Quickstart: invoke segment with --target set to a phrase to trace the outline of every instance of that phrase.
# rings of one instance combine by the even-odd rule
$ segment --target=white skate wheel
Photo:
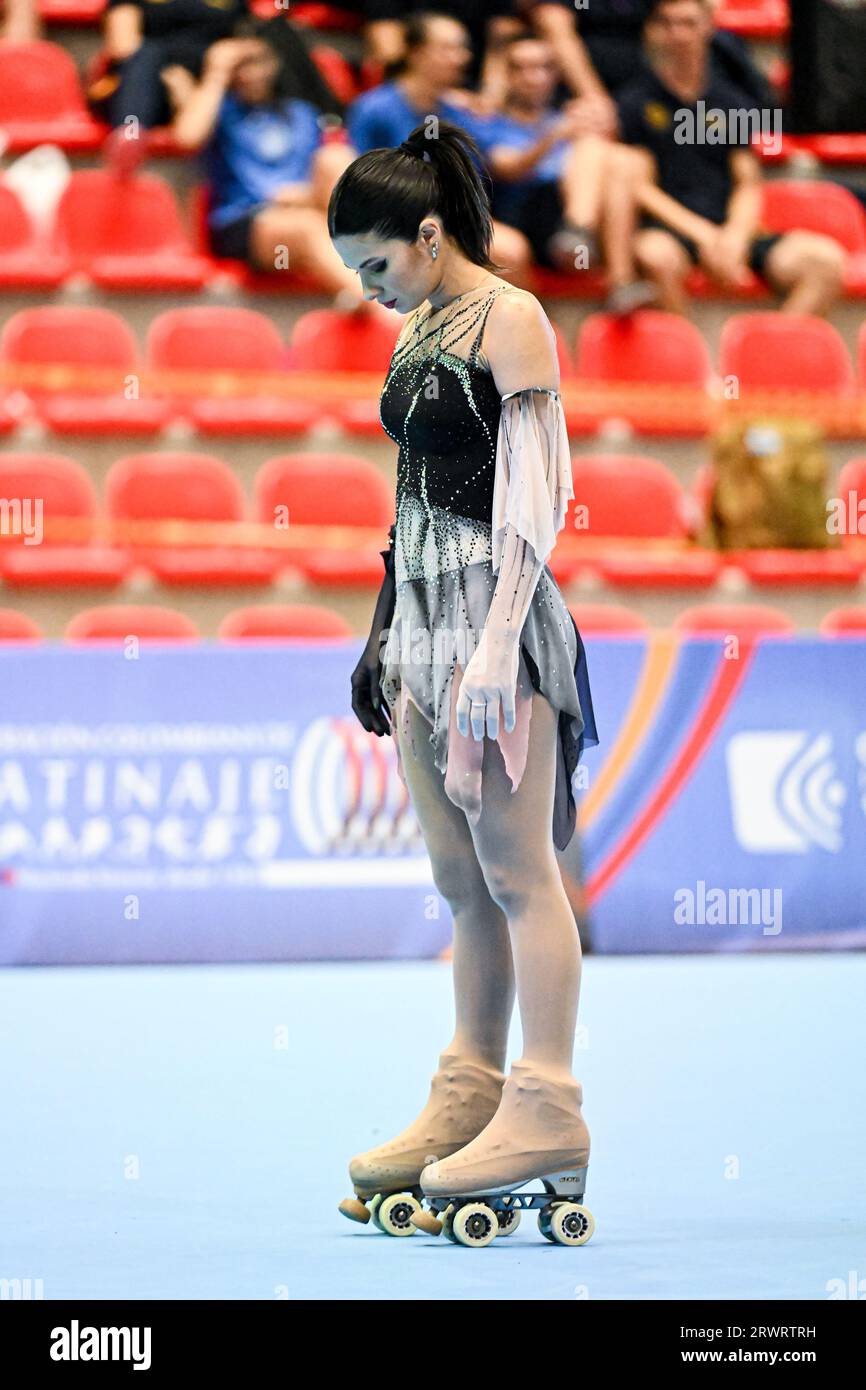
[[[521,1213],[519,1209],[515,1208],[511,1208],[506,1211],[498,1211],[497,1214],[499,1228],[497,1234],[500,1236],[508,1236],[514,1233],[519,1225],[521,1217]]]
[[[378,1220],[377,1215],[378,1209],[382,1201],[382,1194],[376,1194],[368,1203],[368,1209],[372,1223],[380,1229],[382,1229]]]
[[[587,1208],[575,1202],[565,1202],[556,1206],[549,1214],[550,1239],[563,1245],[578,1246],[586,1243],[591,1237],[595,1228],[594,1218]]]
[[[421,1210],[420,1204],[411,1193],[405,1192],[391,1195],[380,1200],[377,1207],[374,1219],[379,1227],[385,1234],[393,1236],[410,1236],[416,1234],[416,1228],[411,1221],[412,1214]]]
[[[452,1224],[453,1238],[456,1242],[468,1247],[482,1247],[491,1243],[498,1233],[499,1225],[495,1211],[482,1202],[465,1204],[455,1213]]]

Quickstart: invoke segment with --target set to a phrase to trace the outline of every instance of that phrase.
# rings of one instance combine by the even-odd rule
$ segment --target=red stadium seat
[[[4,453],[0,455],[0,497],[20,499],[22,504],[20,539],[4,538],[0,546],[0,576],[8,586],[61,586],[65,585],[115,587],[124,581],[131,568],[129,556],[121,550],[97,543],[93,540],[97,508],[95,490],[88,474],[80,464],[62,454]],[[70,536],[52,536],[50,525],[71,522],[77,534]],[[36,511],[24,511],[23,503],[30,500],[41,501],[41,523]],[[25,531],[37,534],[37,525],[41,536],[39,543],[25,543]]]
[[[643,635],[649,630],[649,623],[638,613],[622,605],[585,603],[577,605],[573,604],[569,605],[570,611],[582,636],[593,635]]]
[[[97,24],[101,18],[106,7],[106,0],[39,0],[38,8],[40,16],[45,22],[72,25]]]
[[[295,370],[345,372],[360,371],[386,374],[402,321],[396,314],[392,321],[379,311],[362,310],[351,315],[332,309],[316,309],[301,315],[294,324],[290,338],[289,364]],[[327,414],[336,416],[343,428],[353,433],[382,435],[377,394],[367,399],[336,400],[327,406]]]
[[[104,308],[67,306],[63,305],[21,310],[7,321],[0,336],[0,359],[6,364],[43,372],[43,380],[21,381],[20,389],[25,392],[33,408],[52,430],[59,433],[154,433],[165,424],[169,414],[165,403],[134,392],[139,368],[137,345],[128,326],[119,316]],[[77,368],[113,369],[118,383],[109,388],[96,380],[91,387],[79,382],[68,384],[58,363]]]
[[[378,468],[365,458],[334,454],[292,454],[273,457],[262,465],[255,480],[255,502],[257,518],[262,524],[275,525],[275,519],[285,514],[289,524],[374,528],[381,530],[381,543],[362,542],[340,550],[314,546],[289,550],[288,562],[303,570],[309,581],[323,586],[380,585],[384,571],[380,552],[387,547],[387,532],[394,515],[393,491]]]
[[[39,641],[43,640],[44,634],[40,626],[25,614],[12,609],[0,608],[0,642]]]
[[[699,605],[684,610],[674,620],[673,627],[683,634],[697,636],[721,636],[734,635],[745,638],[755,636],[786,636],[795,631],[795,624],[783,611],[762,605],[745,605]]]
[[[131,635],[142,641],[168,641],[189,642],[199,640],[200,633],[192,620],[180,611],[157,605],[118,605],[97,606],[81,611],[72,618],[65,629],[65,640],[70,643],[97,642],[121,643]]]
[[[714,376],[706,343],[695,325],[680,316],[655,310],[643,310],[623,320],[599,313],[589,315],[582,323],[577,340],[576,367],[578,376],[590,380],[664,386],[690,386],[703,391]],[[634,405],[627,408],[627,417],[635,427],[650,433],[677,434],[701,434],[706,426],[704,418],[688,419],[679,404],[673,403],[669,414],[657,415],[657,400],[651,402],[652,407],[642,411],[640,401],[636,399]]]
[[[866,392],[866,321],[860,325],[858,340],[858,361],[860,388]]]
[[[351,627],[339,613],[325,607],[309,604],[293,604],[267,605],[263,604],[233,610],[223,619],[218,629],[218,636],[222,641],[297,640],[323,639],[328,640],[344,640],[353,636]]]
[[[588,536],[682,537],[684,533],[682,510],[682,490],[677,480],[664,464],[652,458],[635,455],[580,455],[573,459],[573,483],[575,495],[569,506],[565,529],[575,525],[573,513],[577,506],[586,507],[588,525],[583,528]]]
[[[758,549],[749,551],[727,552],[728,561],[743,571],[753,585],[761,587],[798,585],[802,586],[855,585],[866,570],[866,556],[859,558],[852,553],[841,549]]]
[[[724,324],[720,336],[719,358],[721,375],[738,377],[740,390],[788,389],[811,393],[828,392],[849,396],[854,391],[854,374],[845,344],[837,330],[829,322],[816,316],[757,312],[731,315]]]
[[[831,165],[842,164],[866,164],[866,132],[832,134],[798,135],[785,141],[791,145],[789,153],[806,152],[822,163]]]
[[[847,189],[826,180],[809,180],[797,181],[772,179],[762,185],[762,223],[769,231],[780,232],[803,230],[823,233],[835,239],[851,253],[866,253],[866,213],[858,199]]]
[[[7,138],[9,150],[18,151],[46,143],[59,145],[70,151],[95,150],[105,138],[106,127],[95,120],[85,105],[74,60],[64,49],[52,43],[43,41],[21,42],[0,42],[0,128]]]
[[[195,253],[183,228],[172,188],[163,179],[149,174],[120,179],[107,170],[91,169],[74,171],[58,204],[55,233],[56,253],[69,259],[73,269],[106,289],[199,289],[213,272],[209,258]]]
[[[172,409],[191,420],[202,434],[302,433],[321,416],[321,408],[314,403],[286,399],[269,392],[255,393],[258,375],[279,373],[285,366],[286,351],[275,324],[266,315],[250,309],[209,306],[166,311],[152,321],[148,335],[148,362],[155,369],[213,374],[212,386],[195,394],[175,394]],[[224,392],[221,377],[228,372],[248,375],[251,385],[250,396]]]
[[[241,483],[226,463],[213,456],[184,453],[147,453],[122,457],[109,469],[105,485],[106,511],[115,520],[162,523],[181,521],[239,523],[245,519],[246,503]],[[204,545],[170,541],[170,533],[164,542],[130,541],[130,548],[138,563],[153,571],[164,584],[269,584],[279,567],[278,553],[216,542]]]
[[[669,538],[675,540],[685,539],[685,496],[676,478],[658,460],[635,455],[585,455],[573,459],[574,498],[569,505],[564,532],[594,539],[605,537]],[[682,585],[704,587],[714,584],[721,564],[715,552],[683,549],[665,554],[642,550],[603,557],[590,555],[585,562],[563,552],[560,559],[555,549],[550,566],[559,583],[567,583],[588,566],[612,585],[678,587]],[[587,509],[576,516],[575,508]]]
[[[861,639],[866,639],[866,606],[838,608],[825,615],[820,624],[819,629],[821,635],[831,637],[849,636]]]
[[[346,57],[335,48],[316,43],[310,50],[310,55],[322,79],[341,102],[348,105],[359,95],[361,90],[353,69]]]
[[[715,22],[720,28],[732,30],[744,37],[752,39],[779,39],[787,33],[789,25],[788,0],[720,0],[714,15]]]
[[[14,190],[7,185],[0,183],[0,289],[56,287],[69,271],[68,262],[64,257],[47,252],[38,242],[29,216]]]

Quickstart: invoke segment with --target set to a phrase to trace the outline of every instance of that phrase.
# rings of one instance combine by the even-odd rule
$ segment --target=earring
[[[438,244],[433,244],[431,247],[431,257],[435,260],[438,255]]]

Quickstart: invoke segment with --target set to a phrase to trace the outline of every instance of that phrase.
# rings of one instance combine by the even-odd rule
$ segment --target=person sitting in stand
[[[556,57],[549,45],[529,32],[506,41],[506,89],[501,113],[475,124],[475,137],[486,158],[492,178],[492,208],[496,217],[525,237],[537,263],[572,274],[605,263],[610,290],[607,311],[624,314],[654,301],[654,286],[636,278],[632,247],[636,216],[628,167],[629,151],[595,136],[581,133],[574,113],[557,111],[551,103],[557,80]]]
[[[258,271],[301,269],[313,275],[329,291],[340,297],[341,308],[364,302],[354,275],[347,271],[330,242],[325,214],[332,187],[353,156],[345,143],[324,142],[324,119],[314,104],[285,94],[285,78],[270,22],[262,21],[258,37],[224,39],[207,50],[201,81],[195,84],[182,69],[171,69],[166,75],[178,107],[171,132],[182,149],[203,150],[210,187],[208,222],[212,248],[216,255],[242,260]]]
[[[657,287],[660,303],[666,309],[683,313],[686,306],[685,281],[691,267],[698,264],[715,283],[731,289],[748,285],[750,270],[782,296],[781,308],[787,312],[825,314],[840,291],[847,255],[840,244],[826,236],[804,230],[772,235],[761,226],[761,167],[749,146],[752,133],[742,91],[718,75],[708,59],[714,20],[709,0],[652,0],[645,28],[650,67],[619,92],[618,105],[622,141],[637,147],[635,196],[644,214],[644,225],[636,232],[634,248],[638,266]]]

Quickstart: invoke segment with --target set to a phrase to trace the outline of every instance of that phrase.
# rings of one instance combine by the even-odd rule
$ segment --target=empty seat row
[[[31,414],[57,433],[156,433],[175,420],[185,420],[202,434],[306,433],[329,418],[350,432],[381,437],[376,376],[386,372],[399,325],[367,312],[346,315],[330,309],[311,310],[296,321],[287,347],[270,317],[250,309],[206,306],[166,311],[151,321],[143,362],[133,333],[120,316],[105,308],[51,306],[20,311],[7,321],[0,336],[0,427],[9,431]],[[605,417],[620,415],[647,432],[700,434],[708,427],[716,378],[706,343],[694,323],[675,315],[647,309],[624,321],[602,314],[590,314],[579,328],[574,359],[561,331],[557,338],[564,386],[587,384],[583,394],[565,392],[566,422],[571,433],[592,432]],[[718,370],[723,382],[736,381],[738,397],[750,391],[782,390],[803,394],[806,409],[814,407],[816,397],[845,405],[856,401],[857,381],[845,342],[830,322],[812,316],[746,312],[728,317],[721,332]],[[297,373],[367,373],[340,383],[307,381]],[[859,338],[861,388],[866,382],[866,323]],[[616,391],[615,400],[599,386]]]
[[[139,454],[118,459],[106,477],[103,514],[91,479],[83,466],[60,454],[0,453],[0,496],[21,499],[21,521],[16,532],[0,539],[0,575],[5,583],[20,586],[78,584],[112,588],[125,582],[136,568],[147,570],[166,585],[268,584],[287,571],[323,586],[379,584],[383,571],[381,553],[393,513],[393,493],[382,474],[370,460],[343,455],[298,454],[274,457],[263,464],[255,478],[253,507],[249,510],[241,483],[225,461],[213,456],[182,453]],[[325,548],[316,532],[301,546],[286,544],[301,535],[304,525],[340,527],[340,548]],[[23,499],[42,499],[38,526]]]
[[[20,521],[0,540],[0,576],[9,586],[79,584],[116,588],[140,568],[171,585],[269,584],[286,572],[323,586],[379,584],[383,573],[381,556],[393,512],[393,490],[372,461],[343,454],[285,454],[270,459],[259,469],[249,510],[240,481],[224,461],[214,456],[185,453],[140,453],[119,459],[107,473],[102,509],[85,468],[61,454],[0,453],[0,496],[20,503]],[[852,585],[866,572],[866,557],[856,535],[843,549],[718,552],[690,544],[691,516],[706,500],[706,474],[700,469],[691,500],[672,473],[659,461],[638,455],[585,455],[572,460],[574,496],[550,564],[553,574],[563,585],[591,572],[612,586],[713,587],[727,565],[739,568],[756,585],[795,583]],[[866,458],[852,459],[839,478],[840,496],[866,500]],[[333,547],[323,542],[321,527],[336,528]],[[41,513],[36,518],[29,499],[41,499]]]
[[[222,641],[344,641],[354,636],[349,625],[336,611],[317,605],[251,605],[230,611],[218,626],[217,637]],[[200,630],[184,612],[161,605],[114,605],[95,606],[78,612],[65,627],[64,637],[67,642],[121,642],[133,635],[142,641],[190,642],[200,640]],[[723,637],[733,634],[743,639],[789,636],[796,626],[784,612],[766,605],[696,605],[679,613],[672,628],[684,637]],[[585,637],[644,637],[651,626],[638,612],[619,605],[589,604],[569,606],[579,629]],[[835,609],[823,617],[818,631],[826,637],[851,637],[866,641],[866,605]],[[0,608],[0,643],[33,642],[44,640],[43,630],[31,617],[14,609]]]

